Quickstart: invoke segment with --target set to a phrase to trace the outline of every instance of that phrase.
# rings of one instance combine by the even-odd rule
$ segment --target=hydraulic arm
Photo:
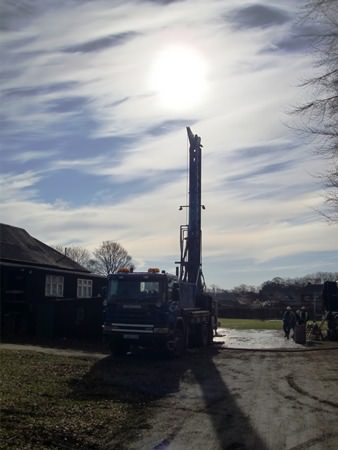
[[[189,140],[189,203],[187,206],[189,209],[189,221],[187,225],[182,225],[180,231],[180,247],[181,251],[180,266],[180,280],[195,284],[198,292],[202,292],[203,288],[203,279],[201,263],[201,207],[202,209],[201,200],[201,139],[198,135],[194,135],[189,127],[187,127],[187,132]]]

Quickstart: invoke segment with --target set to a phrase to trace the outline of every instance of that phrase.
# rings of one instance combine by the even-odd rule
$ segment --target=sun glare
[[[150,81],[151,89],[156,91],[160,101],[164,106],[176,109],[188,109],[194,106],[201,101],[205,94],[206,88],[206,67],[205,62],[200,54],[194,49],[190,47],[178,46],[173,46],[164,49],[159,53],[153,65],[151,72]]]

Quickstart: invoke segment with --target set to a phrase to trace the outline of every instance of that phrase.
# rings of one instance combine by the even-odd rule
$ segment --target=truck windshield
[[[108,287],[108,294],[107,296],[108,302],[113,303],[117,301],[123,301],[128,300],[141,301],[154,300],[155,303],[161,300],[160,291],[160,281],[137,279],[126,279],[122,278],[120,279],[110,279]]]

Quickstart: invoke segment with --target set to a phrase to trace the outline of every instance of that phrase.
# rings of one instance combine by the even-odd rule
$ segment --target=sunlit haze
[[[165,47],[155,56],[153,65],[150,74],[150,85],[155,91],[164,107],[187,111],[198,104],[202,104],[206,92],[206,63],[196,49],[177,44],[177,45]]]
[[[229,288],[242,284],[257,285],[275,277],[296,277],[319,272],[336,272],[338,265],[337,227],[329,226],[318,212],[323,206],[322,185],[318,175],[327,165],[314,151],[316,143],[295,130],[294,118],[288,113],[307,98],[308,92],[298,86],[314,73],[314,59],[306,37],[312,29],[299,19],[304,0],[263,0],[258,3],[234,0],[191,0],[173,1],[127,0],[120,2],[105,0],[20,0],[0,2],[1,158],[0,216],[3,223],[23,228],[33,236],[49,245],[81,246],[93,252],[105,239],[119,242],[132,257],[137,271],[156,266],[174,273],[179,254],[179,227],[186,222],[186,210],[179,211],[179,206],[187,203],[187,125],[202,139],[202,194],[203,270],[207,285]]]

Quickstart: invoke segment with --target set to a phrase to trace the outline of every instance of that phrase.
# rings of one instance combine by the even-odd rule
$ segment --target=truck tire
[[[178,327],[175,328],[175,329],[172,337],[168,343],[168,351],[171,356],[175,357],[179,357],[183,355],[185,353],[186,349],[186,340],[184,332],[182,328]]]
[[[213,329],[212,323],[209,323],[208,330],[208,344],[206,345],[212,345],[213,343],[214,331],[214,327]]]
[[[206,348],[209,342],[209,328],[206,324],[202,324],[198,326],[197,335],[197,346],[199,347]]]
[[[129,349],[129,344],[125,342],[122,341],[118,342],[114,341],[110,341],[109,344],[110,353],[114,356],[120,357],[125,356]]]

